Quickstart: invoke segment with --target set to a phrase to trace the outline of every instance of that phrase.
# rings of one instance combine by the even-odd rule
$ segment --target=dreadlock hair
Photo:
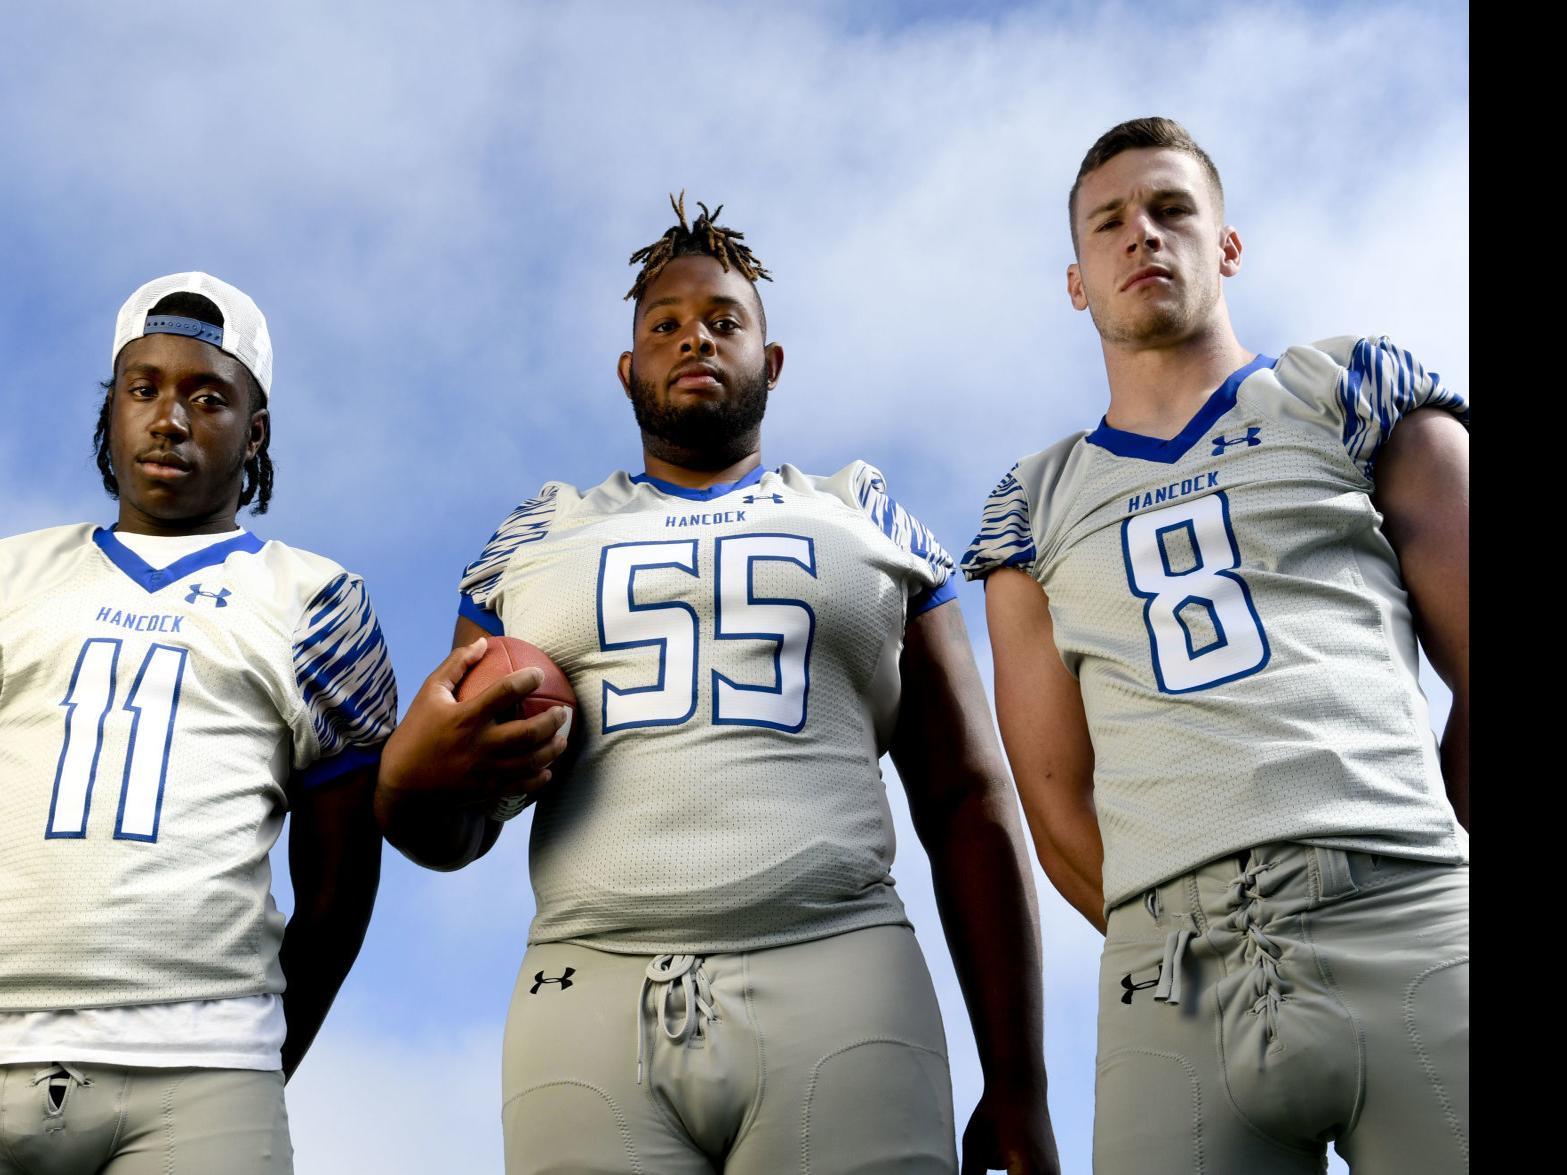
[[[267,511],[273,491],[274,467],[268,452],[271,436],[269,428],[257,453],[244,464],[244,477],[238,504],[242,507],[255,500],[250,513],[262,514]],[[112,418],[114,379],[110,378],[99,383],[104,395],[93,436],[96,464],[109,497],[118,500],[119,489],[110,458],[109,435]],[[179,292],[163,298],[149,310],[148,314],[166,314],[192,318],[219,327],[224,325],[222,313],[211,300],[199,294]],[[253,374],[246,369],[248,388],[248,412],[251,416],[267,408],[267,400]]]
[[[772,280],[771,275],[743,241],[744,234],[716,223],[722,204],[710,213],[704,203],[696,202],[702,213],[691,223],[687,223],[683,189],[678,199],[671,193],[670,201],[678,219],[658,240],[634,252],[627,263],[642,266],[625,298],[640,303],[648,287],[671,260],[681,256],[704,255],[716,259],[727,273],[732,266],[754,285],[758,279]],[[765,333],[765,311],[761,324]]]

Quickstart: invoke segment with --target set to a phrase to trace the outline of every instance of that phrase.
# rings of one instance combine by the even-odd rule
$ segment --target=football
[[[522,639],[506,636],[488,636],[486,649],[480,661],[472,666],[459,684],[455,695],[458,701],[471,700],[511,673],[531,666],[543,670],[544,678],[540,686],[521,701],[519,717],[534,717],[557,705],[567,707],[567,718],[561,732],[569,738],[577,704],[574,692],[564,673],[544,651]]]

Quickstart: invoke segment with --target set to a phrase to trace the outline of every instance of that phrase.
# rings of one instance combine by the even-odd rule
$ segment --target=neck
[[[1172,344],[1134,347],[1102,340],[1111,398],[1106,420],[1113,428],[1163,439],[1176,437],[1224,379],[1256,356],[1238,342],[1226,315],[1213,330]]]
[[[174,520],[156,518],[128,505],[122,499],[117,522],[114,528],[115,532],[173,537],[224,533],[237,529],[236,512],[233,508],[212,515]]]
[[[695,468],[656,454],[644,443],[644,470],[648,476],[688,489],[706,489],[712,486],[736,481],[761,464],[759,447],[720,469]]]

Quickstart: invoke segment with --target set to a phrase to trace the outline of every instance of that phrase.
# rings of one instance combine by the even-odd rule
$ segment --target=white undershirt
[[[0,1065],[67,1061],[150,1067],[201,1067],[259,1070],[279,1070],[286,1027],[280,996],[269,994],[231,998],[104,1008],[0,1013]],[[242,527],[223,534],[160,536],[115,532],[116,539],[154,568],[161,568],[216,543],[228,541],[243,533]]]
[[[170,536],[142,534],[113,530],[114,538],[154,568],[161,569],[184,557],[218,543],[229,541],[244,533],[244,528],[238,527],[230,531],[214,534],[201,534]]]
[[[280,996],[268,994],[222,999],[74,1010],[0,1013],[0,1065],[24,1063],[82,1062],[151,1067],[202,1067],[259,1070],[279,1070],[286,1028]]]

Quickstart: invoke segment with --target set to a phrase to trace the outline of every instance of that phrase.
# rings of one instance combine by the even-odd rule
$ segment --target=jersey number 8
[[[1241,558],[1230,521],[1227,495],[1220,491],[1127,519],[1123,524],[1123,553],[1131,592],[1144,600],[1144,616],[1152,647],[1153,666],[1160,691],[1172,694],[1202,690],[1255,673],[1266,665],[1271,651],[1245,580],[1237,573]]]

